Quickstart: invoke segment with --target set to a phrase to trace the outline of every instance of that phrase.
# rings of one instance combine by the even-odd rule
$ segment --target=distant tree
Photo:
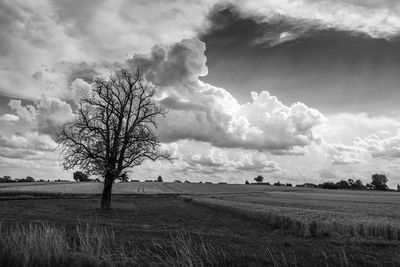
[[[259,175],[255,178],[253,179],[258,183],[262,183],[264,179],[263,176]]]
[[[348,181],[344,180],[342,180],[337,183],[337,187],[340,189],[346,189],[350,188]]]
[[[66,170],[74,168],[78,166],[86,172],[93,175],[98,174],[104,176],[104,183],[101,201],[101,209],[110,209],[112,188],[114,182],[125,170],[142,164],[145,160],[149,159],[154,161],[160,158],[171,160],[170,154],[160,150],[160,141],[155,131],[157,127],[158,117],[166,114],[165,110],[154,101],[155,89],[144,80],[139,71],[135,73],[128,69],[120,69],[106,79],[100,77],[95,79],[91,92],[82,96],[77,111],[77,116],[72,120],[61,127],[56,140],[62,146],[63,165]]]
[[[397,191],[400,191],[400,185],[398,183],[397,187]]]
[[[365,189],[365,187],[360,179],[357,179],[354,183],[353,187],[357,190],[361,190]]]
[[[3,176],[2,180],[4,183],[8,183],[12,181],[12,180],[11,176]]]
[[[120,175],[119,180],[122,182],[129,182],[129,178],[126,172],[125,172]]]
[[[292,187],[292,184],[290,183],[286,183],[287,188],[288,187]]]
[[[375,190],[388,190],[388,186],[385,184],[389,181],[388,180],[386,176],[387,175],[381,174],[373,174],[372,176],[372,180],[371,184],[375,187]]]
[[[28,175],[25,179],[26,182],[35,182],[35,179],[33,177],[29,176]]]
[[[157,181],[158,182],[163,182],[163,178],[160,176],[158,176]]]
[[[356,182],[352,179],[348,179],[348,182],[347,180],[349,187],[349,188],[354,190],[355,188],[354,183]]]
[[[275,186],[281,186],[281,184],[279,180],[277,180],[279,181],[273,184]]]
[[[73,179],[78,182],[86,182],[90,181],[90,180],[87,174],[84,173],[80,171],[77,171],[73,173]]]
[[[245,184],[248,185],[249,183],[248,179],[247,181],[246,179]]]
[[[330,182],[324,182],[321,186],[322,188],[327,189],[338,189],[338,183]]]

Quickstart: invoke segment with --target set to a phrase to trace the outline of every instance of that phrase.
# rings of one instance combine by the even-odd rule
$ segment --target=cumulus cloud
[[[24,150],[24,151],[28,150],[33,152],[36,151],[50,151],[55,149],[56,144],[52,138],[48,135],[44,135],[37,132],[28,132],[24,134],[14,134],[8,137],[0,133],[0,145],[2,148],[6,148],[18,150]]]
[[[331,163],[335,165],[348,165],[357,164],[365,161],[364,154],[365,150],[355,144],[353,145],[345,145],[341,143],[328,143],[323,139],[321,143],[321,148],[326,157],[331,160]]]
[[[17,100],[13,99],[9,101],[9,105],[12,110],[16,112],[19,117],[25,120],[34,124],[36,129],[41,133],[49,134],[54,135],[59,125],[73,118],[74,115],[71,106],[66,102],[54,97],[46,96],[42,96],[39,100],[34,103],[34,105],[22,105],[21,100]]]
[[[21,104],[21,100],[11,99],[8,104],[11,109],[12,110],[16,112],[19,117],[25,120],[30,122],[34,120],[36,118],[37,114],[35,107],[32,105],[28,105],[24,106]]]
[[[40,0],[33,2],[18,0],[14,1],[1,1],[0,6],[0,74],[0,93],[11,97],[35,100],[43,94],[68,100],[71,83],[78,78],[87,81],[95,74],[104,71],[104,67],[108,68],[107,73],[113,64],[108,62],[122,61],[129,54],[140,52],[147,52],[148,48],[156,44],[173,42],[186,37],[194,37],[213,1],[191,1],[190,5],[185,1],[166,2],[162,1],[114,1],[110,0],[96,1],[70,1],[66,3],[54,0]]]
[[[358,146],[365,148],[373,157],[378,158],[400,158],[400,129],[395,135],[391,136],[387,136],[381,137],[375,134],[368,136],[364,138],[357,138],[355,142]]]
[[[0,117],[0,121],[10,122],[14,122],[19,121],[20,117],[17,116],[13,114],[5,114],[1,116]]]
[[[57,98],[43,96],[36,104],[36,109],[38,114],[36,119],[38,123],[38,131],[42,133],[50,134],[54,135],[59,125],[67,121],[73,119],[74,115],[70,105],[67,103]]]
[[[332,114],[327,117],[329,123],[319,126],[318,132],[322,134],[326,140],[333,143],[338,142],[352,143],[355,138],[360,137],[365,137],[371,134],[371,133],[378,134],[383,131],[389,133],[395,133],[400,126],[400,120],[398,116],[389,116],[385,115],[375,116],[371,116],[365,112],[360,113],[344,113]]]
[[[257,172],[266,174],[269,173],[279,173],[281,170],[278,163],[270,159],[266,153],[264,153],[252,150],[243,150],[235,148],[226,149],[214,147],[210,143],[196,141],[183,140],[165,145],[168,150],[172,152],[174,157],[177,159],[174,165],[177,172],[190,172],[208,174],[213,175],[217,173],[234,173]]]
[[[372,37],[381,38],[389,38],[394,37],[400,32],[400,4],[396,1],[387,0],[379,1],[338,0],[340,1],[327,0],[273,1],[248,1],[250,0],[242,1],[235,0],[230,2],[238,6],[242,16],[252,16],[256,15],[264,21],[271,21],[279,15],[293,19],[302,20],[306,27],[312,25],[319,30],[324,29],[332,29],[342,31],[348,31],[366,34]]]
[[[217,147],[237,147],[262,150],[277,154],[303,154],[302,148],[313,142],[319,142],[320,137],[313,132],[313,128],[322,123],[326,118],[318,111],[308,107],[302,103],[295,103],[290,106],[285,105],[266,91],[259,93],[252,92],[253,102],[242,105],[226,90],[200,81],[198,78],[207,74],[205,51],[205,44],[199,40],[193,39],[182,41],[170,46],[154,46],[150,55],[134,55],[127,63],[134,68],[139,68],[147,79],[158,87],[158,100],[169,109],[165,120],[160,121],[160,137],[163,142],[172,142],[182,139],[189,139],[208,142]]]

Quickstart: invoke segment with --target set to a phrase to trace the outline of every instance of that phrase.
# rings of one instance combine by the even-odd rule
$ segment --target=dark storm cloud
[[[281,16],[271,18],[268,23],[266,18],[241,16],[233,6],[223,7],[218,7],[211,12],[209,19],[211,24],[208,31],[201,33],[200,39],[208,44],[206,53],[209,73],[203,80],[221,87],[230,88],[233,95],[243,102],[249,100],[246,87],[255,90],[267,90],[276,95],[285,103],[300,101],[326,112],[359,112],[368,110],[370,114],[390,112],[398,106],[400,77],[400,38],[393,37],[389,40],[368,37],[366,34],[322,28],[314,21],[297,20]]]

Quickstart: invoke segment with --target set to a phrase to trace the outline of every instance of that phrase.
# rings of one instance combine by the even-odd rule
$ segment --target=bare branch
[[[166,111],[153,101],[154,88],[145,82],[142,78],[139,71],[133,72],[127,69],[121,69],[108,79],[96,78],[92,92],[82,97],[74,120],[60,128],[57,141],[62,148],[62,155],[64,159],[63,165],[66,170],[78,167],[92,174],[112,174],[113,179],[119,177],[122,172],[134,166],[140,165],[144,160],[152,160],[165,159],[171,161],[171,156],[168,152],[160,150],[160,141],[154,131],[157,127],[156,117],[165,115]]]

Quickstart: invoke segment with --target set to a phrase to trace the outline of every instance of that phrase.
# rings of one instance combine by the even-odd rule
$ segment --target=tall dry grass
[[[49,224],[43,223],[24,226],[17,226],[7,229],[0,224],[0,266],[14,266],[18,267],[39,266],[162,266],[222,266],[229,261],[228,256],[221,250],[214,248],[200,236],[195,239],[188,233],[182,231],[170,235],[170,240],[155,243],[150,247],[139,249],[117,239],[113,231],[95,224],[77,225],[75,231],[67,233],[64,228],[57,228]]]
[[[265,248],[265,254],[257,257],[249,255],[241,255],[242,261],[238,262],[221,249],[214,247],[200,235],[192,235],[183,231],[172,233],[168,240],[154,242],[151,246],[139,248],[130,244],[126,239],[122,242],[117,238],[113,231],[98,224],[87,224],[82,226],[79,222],[74,231],[67,231],[63,228],[58,228],[50,224],[43,223],[24,226],[3,227],[0,223],[0,266],[24,267],[83,266],[87,267],[94,266],[175,266],[179,267],[212,266],[265,266],[284,267],[309,266],[307,262],[298,262],[294,252],[286,255],[281,251],[277,251],[272,248]],[[351,256],[342,251],[321,252],[321,266],[339,266],[343,267],[358,266],[385,266],[374,259],[362,258],[362,260],[356,260]]]

